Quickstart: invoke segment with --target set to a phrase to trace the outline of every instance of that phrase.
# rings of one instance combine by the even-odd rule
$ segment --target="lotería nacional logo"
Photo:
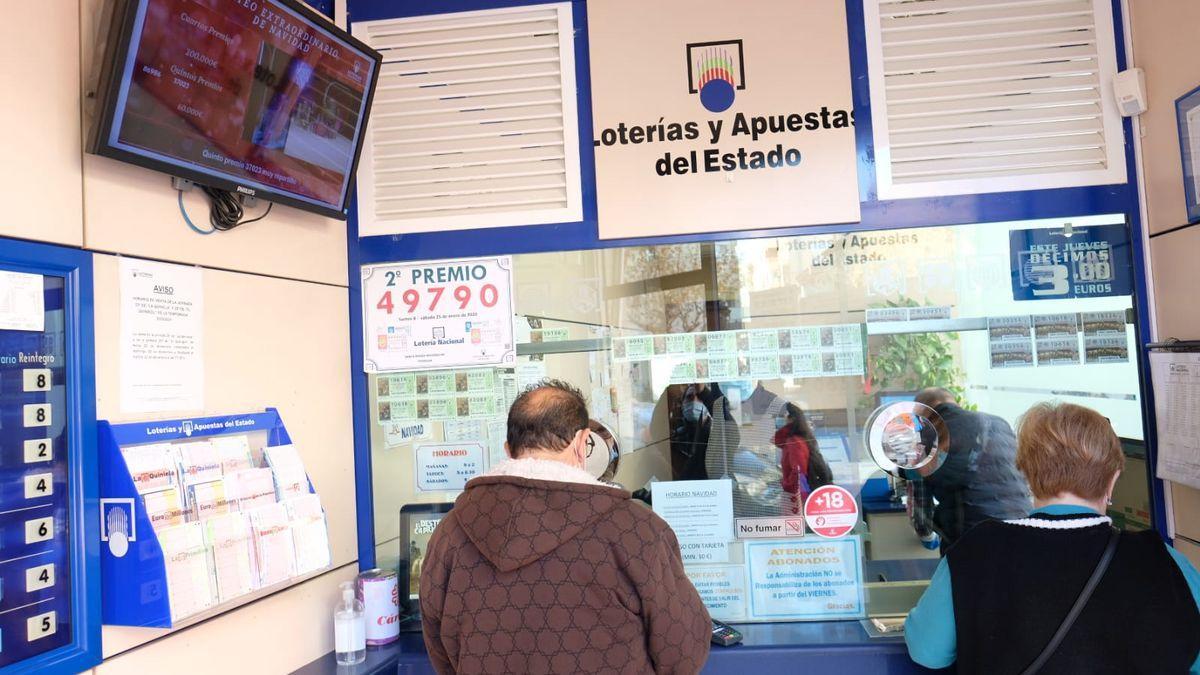
[[[742,39],[721,41],[692,43],[686,45],[688,68],[688,78],[689,94],[698,94],[702,105],[709,111],[715,113],[723,112],[731,107],[736,95],[736,91],[745,89],[745,74]]]

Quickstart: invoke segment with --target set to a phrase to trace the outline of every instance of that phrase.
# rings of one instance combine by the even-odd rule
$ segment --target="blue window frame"
[[[374,567],[375,557],[366,378],[362,370],[362,343],[361,290],[357,270],[363,264],[430,259],[714,241],[1040,219],[1124,213],[1131,229],[1134,264],[1144,271],[1145,252],[1136,177],[1131,121],[1122,120],[1128,181],[1121,184],[898,200],[878,200],[862,0],[846,0],[856,139],[861,218],[859,223],[601,241],[597,231],[594,150],[590,141],[592,126],[586,0],[572,0],[575,41],[575,54],[584,217],[578,222],[357,238],[357,210],[352,203],[349,221],[349,242],[351,353],[360,566]],[[388,0],[348,0],[349,22],[353,22],[541,4],[527,0],[418,0],[400,5]],[[1145,274],[1136,274],[1135,297],[1139,336],[1149,335]],[[1118,71],[1126,68],[1125,37],[1120,0],[1112,0]],[[1154,461],[1153,397],[1147,378],[1143,378],[1142,395],[1150,462]],[[1165,534],[1162,482],[1154,479],[1152,495],[1155,527]],[[1144,351],[1139,354],[1143,372],[1148,372]]]

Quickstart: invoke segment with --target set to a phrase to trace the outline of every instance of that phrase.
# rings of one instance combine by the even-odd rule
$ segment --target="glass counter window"
[[[592,417],[610,430],[620,459],[611,478],[665,517],[679,536],[687,570],[717,619],[729,621],[819,620],[901,615],[914,605],[936,564],[947,494],[931,475],[970,444],[952,436],[969,421],[986,419],[1004,437],[1032,404],[1054,398],[1099,409],[1131,448],[1139,447],[1143,430],[1128,241],[1123,216],[1020,222],[533,254],[514,256],[515,367],[378,374],[369,376],[377,561],[386,568],[414,555],[401,527],[402,506],[451,502],[469,478],[504,459],[505,412],[518,391],[548,376],[571,382],[588,396]],[[906,403],[931,386],[945,390],[959,418],[923,428],[917,419],[894,418],[886,453],[871,449],[869,421],[882,406]],[[1145,465],[1132,461],[1128,473],[1142,469],[1114,509],[1127,524],[1146,523]],[[971,480],[1010,480],[1007,455],[985,442],[973,449],[972,462],[997,465]]]

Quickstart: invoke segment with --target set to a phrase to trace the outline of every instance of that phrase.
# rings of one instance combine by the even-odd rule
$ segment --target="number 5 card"
[[[516,354],[513,334],[512,279],[512,261],[510,255],[481,258],[363,266],[362,271],[364,330],[364,371],[369,372],[442,369],[469,366],[512,365]]]

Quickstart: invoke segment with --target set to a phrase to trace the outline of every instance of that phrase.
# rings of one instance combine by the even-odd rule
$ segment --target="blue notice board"
[[[1010,235],[1010,254],[1013,296],[1016,301],[1099,297],[1129,295],[1133,292],[1132,256],[1127,225],[1113,224],[1072,228],[1041,228],[1011,230]]]
[[[1,241],[0,251],[0,675],[23,673],[73,673],[90,667],[99,661],[98,583],[95,529],[94,385],[91,374],[90,254],[43,245]]]

